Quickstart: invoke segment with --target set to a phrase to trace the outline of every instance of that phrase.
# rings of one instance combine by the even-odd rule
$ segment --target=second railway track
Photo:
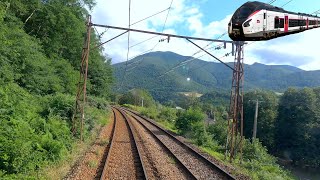
[[[131,115],[135,119],[143,126],[151,132],[158,140],[162,142],[163,145],[167,147],[169,151],[171,151],[178,160],[191,174],[195,179],[236,179],[232,175],[225,171],[202,155],[195,151],[188,145],[178,139],[173,135],[159,126],[153,122],[145,118],[130,110],[122,109]]]

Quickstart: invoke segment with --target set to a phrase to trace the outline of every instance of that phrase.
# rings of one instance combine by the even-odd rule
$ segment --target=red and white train
[[[232,17],[228,26],[228,33],[230,38],[235,41],[253,41],[266,40],[290,34],[295,33],[314,28],[320,27],[320,17],[305,14],[286,11],[284,9],[260,2],[255,1],[253,2],[248,2],[244,4],[239,8],[236,11]]]

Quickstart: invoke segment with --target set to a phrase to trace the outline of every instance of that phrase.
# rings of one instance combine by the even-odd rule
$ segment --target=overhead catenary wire
[[[172,7],[173,1],[174,0],[171,0],[170,6],[166,9],[162,11],[162,12],[166,10],[168,11],[166,16],[161,32],[162,34],[164,30],[167,22],[170,11]],[[154,47],[139,55],[138,56],[148,53],[154,50],[158,44],[159,44],[160,40],[154,45]],[[160,35],[156,35],[148,39],[134,45],[129,48],[131,48],[138,45],[150,40]],[[139,61],[142,61],[143,60],[143,56],[141,60],[137,60]],[[130,70],[134,69],[135,68],[131,68]],[[157,14],[156,12],[155,14]],[[131,59],[133,59],[132,57]]]
[[[126,77],[126,73],[128,65],[129,54],[130,50],[130,31],[128,31],[128,35],[127,48],[127,60],[126,58],[125,68],[122,79],[120,86],[120,88],[122,87]],[[131,0],[129,0],[129,7],[128,12],[129,10],[129,16],[128,14],[129,18],[128,17],[129,21],[128,26],[130,30],[131,26]]]
[[[128,32],[130,32],[128,30],[124,32],[108,40],[104,42],[99,44],[100,45],[98,45],[93,48],[97,48],[115,39],[127,33]]]
[[[166,11],[169,11],[170,9],[170,7],[167,8],[154,14],[140,20],[136,22],[131,24],[131,26],[132,26],[145,20],[157,15],[162,13]],[[153,39],[159,35],[154,35],[156,36],[153,36],[147,39],[142,41],[130,46],[130,48],[131,48],[144,43],[152,39]]]
[[[289,0],[289,1],[282,5],[281,8],[292,2],[294,0]]]
[[[310,14],[316,14],[314,15],[320,14],[320,9],[316,11]]]
[[[163,73],[158,76],[158,78],[162,77],[167,74],[182,66],[183,65],[184,65],[198,58],[192,57],[199,53],[203,51],[201,49],[197,51],[190,56],[186,58],[186,59],[181,62],[180,62],[170,69]],[[217,48],[222,46],[223,45],[219,45],[217,46],[208,48],[205,50],[212,49],[212,48],[219,49]],[[203,47],[203,49],[204,49],[213,43],[214,42],[210,42],[210,43]],[[223,37],[226,33],[224,33],[217,38],[218,39],[219,39]]]
[[[267,3],[271,5],[272,4],[278,0],[271,0]]]
[[[163,10],[153,14],[140,20],[133,23],[130,25],[132,26],[141,22],[152,17],[162,13],[169,10],[170,8],[170,7]]]

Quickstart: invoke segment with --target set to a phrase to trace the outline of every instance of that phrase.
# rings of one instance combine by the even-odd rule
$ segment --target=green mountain
[[[186,63],[182,63],[191,57],[181,55],[171,52],[154,52],[139,56],[127,62],[127,72],[124,80],[122,80],[126,64],[125,62],[112,65],[114,68],[114,74],[117,81],[115,89],[119,91],[125,91],[134,88],[143,88],[148,90],[156,97],[161,94],[167,96],[173,92],[178,92],[195,91],[201,93],[205,93],[214,90],[230,90],[232,75],[232,71],[224,65],[220,63],[211,62],[207,62],[199,59],[195,59]],[[320,71],[306,71],[292,66],[282,65],[267,65],[256,63],[252,65],[245,65],[245,77],[244,90],[260,89],[264,89],[276,91],[283,91],[290,87],[295,87],[299,88],[320,86]],[[172,71],[164,75],[164,73],[178,65],[180,65]],[[232,66],[233,62],[228,64]]]

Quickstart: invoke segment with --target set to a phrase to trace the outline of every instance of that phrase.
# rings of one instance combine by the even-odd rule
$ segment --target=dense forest
[[[266,146],[270,152],[287,161],[292,161],[296,165],[319,167],[320,163],[320,149],[317,147],[320,143],[320,92],[320,88],[313,88],[298,89],[289,88],[283,95],[279,96],[271,92],[251,92],[246,94],[244,103],[245,129],[244,129],[246,137],[251,138],[252,136],[253,119],[255,111],[255,99],[260,101],[258,112],[258,129],[257,136],[262,143],[262,144]]]
[[[94,0],[1,0],[0,5],[0,134],[0,179],[23,179],[35,177],[44,167],[49,166],[65,159],[67,155],[73,152],[78,137],[74,137],[70,131],[71,127],[71,118],[75,101],[75,96],[79,75],[82,48],[86,31],[85,23],[88,12],[94,5]],[[97,126],[106,123],[108,105],[106,101],[110,96],[110,88],[113,81],[112,74],[111,60],[104,57],[101,49],[95,49],[90,52],[88,82],[88,102],[85,129],[85,141],[90,138],[91,134]],[[99,38],[93,31],[91,35],[92,45],[99,44]]]

